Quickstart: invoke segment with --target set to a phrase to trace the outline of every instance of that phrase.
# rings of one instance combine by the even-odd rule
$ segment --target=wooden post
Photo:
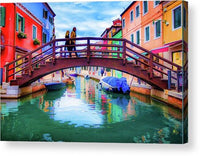
[[[90,41],[91,40],[87,39],[87,63],[89,63],[90,59]]]
[[[51,63],[55,64],[56,63],[55,50],[55,40],[53,40],[53,51],[52,56],[53,62]]]
[[[180,88],[179,90],[180,84],[180,71],[177,71],[177,92],[180,92]]]
[[[5,81],[8,82],[8,69],[9,65],[6,65],[5,68]]]
[[[168,70],[168,89],[171,89],[171,72],[172,71]]]
[[[150,74],[150,78],[153,78],[153,56],[154,55],[150,54],[150,63],[149,61],[150,69],[149,70]]]
[[[123,65],[127,64],[126,63],[126,41],[124,39],[123,44]]]
[[[33,75],[32,74],[32,53],[30,53],[29,56],[29,62],[28,66],[29,72],[29,76]]]

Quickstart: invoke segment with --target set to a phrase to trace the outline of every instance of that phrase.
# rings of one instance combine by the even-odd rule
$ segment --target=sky
[[[56,15],[54,21],[55,19],[55,24],[56,38],[63,38],[65,37],[65,33],[68,29],[71,33],[71,31],[74,26],[77,28],[77,37],[100,37],[104,30],[112,25],[112,21],[118,18],[120,18],[120,14],[127,8],[132,1],[98,1],[94,2],[80,1],[75,1],[73,2],[62,2],[56,3],[50,2],[48,3]]]

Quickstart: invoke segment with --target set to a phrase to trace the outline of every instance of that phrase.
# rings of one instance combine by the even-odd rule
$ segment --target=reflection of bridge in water
[[[42,77],[58,70],[74,67],[87,66],[97,66],[115,69],[129,74],[141,79],[156,88],[162,89],[166,89],[171,87],[171,78],[179,87],[179,78],[181,67],[168,60],[156,55],[145,49],[125,39],[99,38],[88,37],[86,38],[76,38],[76,51],[67,52],[65,42],[68,39],[58,39],[54,40],[15,60],[6,65],[6,82],[10,81],[11,85],[19,85],[20,87],[28,85]],[[70,53],[78,53],[78,57],[68,57]],[[121,45],[112,44],[112,41],[118,41]],[[168,76],[168,71],[170,71],[173,73]],[[147,56],[142,55],[143,52],[147,53]],[[21,61],[23,63],[16,64]],[[22,76],[16,76],[20,74]]]

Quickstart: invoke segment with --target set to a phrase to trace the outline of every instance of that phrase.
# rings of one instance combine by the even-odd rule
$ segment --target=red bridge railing
[[[45,62],[50,60],[55,64],[57,58],[64,57],[68,57],[70,53],[78,53],[78,57],[85,57],[89,64],[90,59],[96,57],[100,57],[105,59],[110,58],[122,59],[124,65],[127,63],[132,62],[135,64],[148,71],[151,79],[156,76],[160,76],[164,78],[164,79],[168,79],[168,71],[172,72],[171,73],[171,79],[177,83],[180,83],[177,81],[179,77],[182,67],[178,65],[147,50],[132,42],[125,39],[104,38],[88,37],[82,38],[74,38],[76,41],[75,48],[76,46],[76,51],[66,51],[67,47],[72,47],[72,45],[65,45],[65,41],[73,39],[56,39],[44,45],[40,46],[40,47],[13,61],[5,65],[6,77],[6,82],[12,79],[16,79],[18,75],[27,74],[31,75],[35,68],[39,65],[45,64]]]

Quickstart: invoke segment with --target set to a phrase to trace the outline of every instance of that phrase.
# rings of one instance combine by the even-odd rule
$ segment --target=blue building
[[[54,30],[55,32],[54,23],[54,18],[56,15],[48,4],[49,3],[41,3],[37,2],[39,3],[20,3],[25,7],[35,16],[43,23],[42,38],[42,44],[44,44],[48,42],[52,39],[53,33]]]

